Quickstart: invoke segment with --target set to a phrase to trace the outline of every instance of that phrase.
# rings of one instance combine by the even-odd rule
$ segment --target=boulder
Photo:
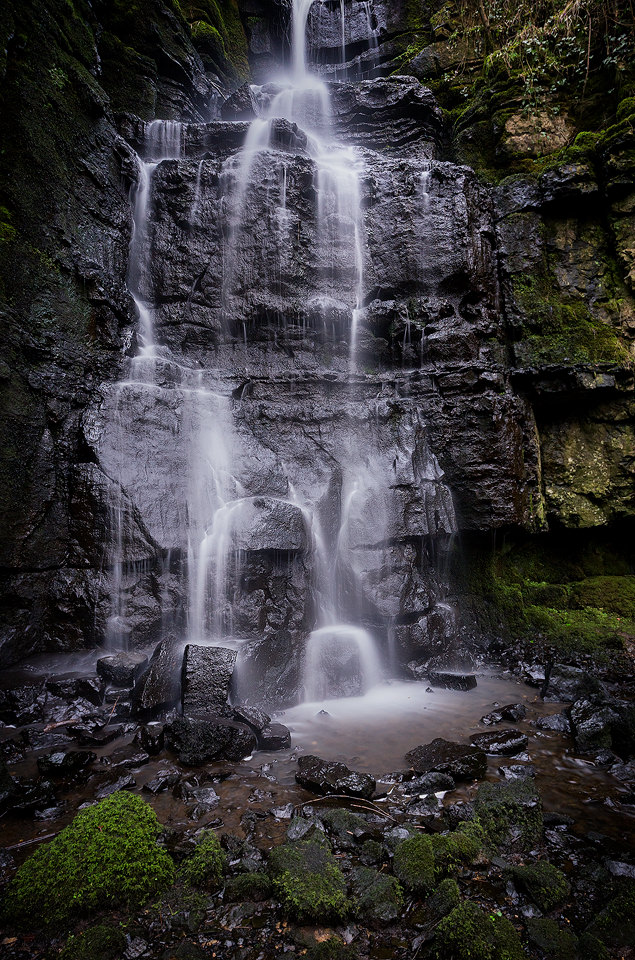
[[[134,713],[143,717],[151,716],[175,706],[179,700],[179,669],[180,641],[171,634],[159,643],[152,654],[147,672],[135,685],[132,698],[132,704]]]
[[[43,720],[43,709],[45,701],[45,694],[41,685],[29,684],[5,690],[0,690],[0,719],[3,723],[20,726],[29,723],[37,722]]]
[[[487,761],[484,751],[478,747],[465,745],[449,741],[442,738],[437,738],[430,743],[416,747],[407,753],[405,759],[417,774],[424,774],[432,772],[446,773],[458,780],[467,780],[480,779],[485,776]]]
[[[97,674],[102,678],[117,687],[132,687],[146,668],[148,663],[148,658],[141,653],[121,651],[115,654],[100,658],[97,662]]]
[[[577,749],[582,753],[588,753],[603,749],[610,749],[613,744],[613,730],[620,724],[620,714],[613,703],[601,697],[592,697],[575,700],[570,710],[570,718]]]
[[[258,735],[258,745],[260,749],[274,751],[289,748],[291,745],[291,734],[288,728],[282,724],[273,722],[263,729]]]
[[[162,724],[155,722],[140,726],[135,736],[135,742],[147,753],[152,757],[160,753],[164,745],[164,728]]]
[[[91,765],[96,759],[96,754],[89,751],[75,751],[71,750],[66,752],[57,752],[37,758],[38,771],[45,776],[70,776]]]
[[[572,702],[584,696],[595,695],[602,692],[602,685],[597,679],[583,669],[563,664],[554,664],[549,673],[541,692],[543,699],[552,702]]]
[[[496,724],[504,721],[511,722],[517,722],[526,717],[526,708],[523,704],[517,703],[500,707],[481,718],[481,722],[487,725]]]
[[[202,717],[185,715],[176,717],[165,728],[166,742],[169,748],[178,754],[181,762],[193,766],[201,765],[209,761],[220,759],[239,761],[253,753],[257,746],[256,737],[249,727],[224,718],[206,716]]]
[[[298,759],[298,770],[294,778],[300,785],[317,794],[342,794],[360,798],[369,799],[375,791],[376,782],[372,776],[350,770],[346,765],[340,762],[327,761],[312,755],[306,755]]]
[[[526,735],[519,731],[508,729],[489,732],[473,737],[471,741],[472,745],[481,749],[491,755],[515,755],[528,746],[528,739]]]
[[[95,706],[101,706],[104,700],[105,682],[101,676],[89,676],[76,678],[55,678],[47,680],[45,685],[47,690],[55,696],[72,703],[80,697]]]
[[[254,706],[243,705],[238,707],[234,707],[233,716],[238,722],[245,723],[254,730],[255,734],[259,734],[271,723],[271,717],[261,709]]]

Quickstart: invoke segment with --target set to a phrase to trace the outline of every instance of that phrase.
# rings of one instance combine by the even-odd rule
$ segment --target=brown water
[[[185,803],[168,792],[155,796],[143,794],[164,824],[180,831],[212,823],[225,831],[242,833],[241,820],[249,811],[263,815],[288,802],[298,806],[313,797],[294,783],[298,755],[312,752],[326,759],[342,761],[354,769],[373,774],[378,780],[405,767],[404,754],[415,746],[439,737],[468,743],[471,735],[488,729],[479,720],[496,706],[521,701],[527,708],[527,718],[517,724],[503,724],[524,730],[530,740],[524,760],[533,762],[545,810],[571,816],[575,821],[574,831],[583,835],[592,831],[606,835],[608,844],[618,852],[635,851],[633,810],[619,804],[621,786],[615,778],[575,754],[570,738],[535,728],[529,721],[543,715],[560,712],[563,704],[543,703],[535,690],[510,676],[493,672],[479,675],[477,688],[467,692],[431,689],[424,683],[394,681],[379,685],[363,697],[298,705],[276,717],[292,730],[292,749],[275,753],[260,752],[239,764],[211,763],[197,769],[181,767],[175,757],[163,755],[136,769],[114,771],[110,765],[113,755],[132,740],[132,734],[94,752],[99,755],[90,782],[77,785],[63,796],[63,805],[41,820],[8,818],[0,822],[0,846],[10,846],[59,831],[100,786],[131,771],[139,791],[162,767],[175,766],[187,777],[210,780],[219,797],[219,804],[195,825],[187,815],[193,801]],[[257,833],[262,846],[283,835],[287,823],[269,815],[259,820]],[[37,772],[34,755],[10,768],[12,775],[35,776]],[[518,762],[517,758],[488,758],[488,779],[499,780],[499,767]],[[477,786],[463,786],[445,796],[446,804],[471,795]],[[40,674],[33,663],[25,670],[31,680]],[[18,860],[34,849],[31,844],[17,853]],[[5,728],[1,736],[15,736],[17,731]],[[44,674],[52,675],[51,664],[47,659]],[[391,807],[389,798],[382,809]],[[86,670],[83,661],[76,668]]]

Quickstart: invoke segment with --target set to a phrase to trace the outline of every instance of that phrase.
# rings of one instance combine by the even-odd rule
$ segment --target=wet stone
[[[575,738],[577,749],[584,753],[611,747],[613,743],[613,730],[620,722],[620,715],[611,703],[601,698],[587,698],[574,701],[570,711],[571,724]]]
[[[0,690],[0,721],[7,724],[14,724],[18,726],[43,720],[43,709],[45,701],[45,696],[42,686],[34,685],[26,685],[21,687],[5,690]]]
[[[150,762],[150,756],[144,751],[137,749],[133,743],[132,745],[120,748],[113,753],[110,759],[113,769],[136,769]]]
[[[498,708],[481,718],[481,722],[487,725],[496,724],[504,721],[509,722],[517,722],[525,718],[526,714],[526,707],[522,704],[519,703],[515,704],[511,704]]]
[[[17,789],[10,802],[9,809],[15,813],[31,814],[35,811],[40,811],[54,807],[56,800],[54,785],[49,780],[35,780],[15,778]]]
[[[82,745],[97,746],[103,746],[115,740],[125,732],[123,724],[117,724],[101,726],[81,724],[83,725],[69,725],[67,728],[70,735]]]
[[[453,790],[456,784],[453,778],[448,774],[444,773],[432,772],[419,777],[414,778],[403,785],[402,792],[409,794],[427,794]]]
[[[528,739],[526,735],[518,731],[512,730],[501,730],[482,734],[472,738],[472,744],[491,755],[513,755],[518,753],[528,745]]]
[[[531,722],[537,729],[556,732],[564,734],[571,734],[571,725],[567,716],[563,713],[559,713],[548,716],[538,718]]]
[[[316,832],[323,836],[324,832],[324,828],[321,822],[311,819],[297,817],[292,819],[286,833],[287,840],[294,842],[299,840],[308,839],[313,836]]]
[[[140,726],[135,737],[135,742],[147,753],[151,756],[155,756],[161,752],[164,746],[164,728],[162,723],[150,723],[145,725]]]
[[[234,718],[240,722],[245,723],[253,729],[259,735],[271,722],[271,717],[259,708],[254,706],[243,705],[238,707],[234,707]]]
[[[194,766],[216,759],[241,760],[253,753],[256,748],[256,737],[249,727],[222,718],[182,716],[174,718],[165,728],[167,746],[177,753],[182,762]]]
[[[97,662],[97,671],[98,675],[115,686],[131,688],[147,667],[148,661],[147,657],[141,653],[127,652],[122,652],[113,655],[101,658]]]
[[[460,674],[448,672],[436,671],[428,672],[428,680],[433,687],[437,687],[461,691],[468,691],[477,687],[477,683],[476,675],[471,674]]]
[[[134,789],[136,786],[136,782],[133,776],[129,774],[119,778],[115,782],[107,784],[103,786],[95,792],[95,799],[100,800],[122,790]]]
[[[60,751],[44,756],[38,757],[37,762],[38,769],[41,774],[48,776],[70,776],[91,765],[96,759],[96,754],[89,751],[72,751],[64,752]]]
[[[486,756],[482,749],[449,741],[442,738],[436,738],[431,743],[418,746],[406,754],[405,758],[417,774],[423,774],[431,772],[440,772],[449,774],[456,780],[467,780],[480,779],[485,776],[487,764]]]
[[[542,689],[542,696],[545,701],[556,702],[574,701],[582,697],[602,693],[602,687],[599,681],[583,669],[562,664],[554,664]]]
[[[62,701],[47,701],[44,711],[44,715],[47,723],[53,724],[76,721],[82,721],[99,716],[93,703],[82,698],[78,699],[69,703]]]
[[[105,683],[102,677],[96,676],[75,678],[54,678],[46,681],[46,689],[53,695],[69,702],[73,702],[81,698],[96,706],[101,706],[104,701]]]
[[[352,771],[344,763],[326,761],[312,755],[307,755],[298,759],[298,770],[295,776],[296,781],[302,786],[313,792],[320,794],[339,794],[368,799],[372,796],[375,790],[376,782],[370,775]]]
[[[155,795],[161,792],[169,790],[175,787],[178,783],[181,776],[179,772],[176,768],[168,768],[159,771],[157,775],[150,781],[145,784],[142,788],[144,791]]]
[[[274,751],[289,748],[291,745],[291,734],[288,728],[282,724],[273,722],[263,729],[258,736],[258,745],[260,749]]]
[[[513,765],[499,767],[499,771],[506,780],[516,780],[532,778],[536,776],[536,768],[531,764],[511,764]]]
[[[273,807],[270,812],[277,820],[291,820],[294,812],[294,806],[291,802],[281,806]]]

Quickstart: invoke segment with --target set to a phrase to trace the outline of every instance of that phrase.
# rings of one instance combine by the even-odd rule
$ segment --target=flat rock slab
[[[236,651],[223,647],[210,647],[189,644],[185,647],[182,670],[182,704],[184,714],[217,714],[226,708],[229,695],[231,682],[237,656]]]
[[[441,738],[437,738],[430,743],[418,746],[407,753],[405,758],[417,775],[433,772],[447,773],[456,780],[469,780],[480,779],[485,776],[487,764],[486,755],[483,750],[477,747],[451,742]]]
[[[489,732],[473,737],[471,741],[472,745],[481,749],[486,753],[492,755],[513,755],[518,753],[526,748],[528,744],[528,739],[526,735],[516,730],[506,729]]]
[[[448,672],[434,671],[428,673],[428,680],[433,687],[437,687],[462,691],[467,691],[476,688],[477,684],[476,676],[472,674],[461,674]]]
[[[358,772],[352,771],[343,763],[327,761],[311,755],[298,758],[298,771],[295,776],[296,781],[310,791],[320,794],[339,794],[366,799],[370,799],[375,791],[376,781],[372,776]]]
[[[168,747],[178,754],[179,758],[183,763],[193,766],[201,765],[208,761],[223,759],[239,761],[253,753],[257,745],[255,734],[249,727],[224,718],[179,716],[165,727],[165,736]]]
[[[250,727],[259,735],[271,722],[271,717],[258,707],[254,706],[241,705],[234,708],[233,715],[238,722],[245,723]]]
[[[113,655],[100,658],[97,662],[97,674],[115,686],[122,687],[132,687],[147,667],[148,659],[144,654],[122,651]]]
[[[89,751],[75,751],[71,750],[66,752],[61,751],[38,757],[37,764],[40,774],[47,776],[71,776],[93,763],[96,759],[96,754]]]

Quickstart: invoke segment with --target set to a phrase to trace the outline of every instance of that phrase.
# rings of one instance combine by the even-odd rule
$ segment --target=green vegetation
[[[395,850],[393,864],[393,871],[400,882],[409,890],[421,896],[426,896],[433,892],[435,884],[435,874],[434,855],[430,838],[421,834],[402,841]]]
[[[4,916],[8,922],[27,928],[65,925],[77,917],[91,914],[98,910],[121,905],[136,907],[170,885],[175,877],[172,859],[157,845],[156,840],[162,829],[152,809],[139,796],[121,791],[82,812],[51,842],[39,848],[20,868],[9,886],[4,907]]]
[[[342,919],[349,911],[350,905],[346,897],[346,882],[327,844],[313,841],[281,845],[272,851],[269,865],[275,889],[286,912],[299,919],[326,921],[330,919]]]
[[[557,868],[545,860],[536,863],[513,867],[511,872],[517,886],[528,894],[535,904],[544,912],[548,912],[563,902],[569,894],[570,886],[564,874]]]
[[[394,873],[407,889],[424,896],[430,894],[435,888],[440,878],[457,871],[463,866],[473,863],[477,858],[483,845],[485,836],[480,823],[463,824],[454,832],[446,834],[437,834],[430,836],[419,834],[401,842],[395,849],[393,865]]]
[[[589,927],[587,932],[609,947],[632,946],[635,941],[635,881],[626,881],[623,888],[603,909],[595,918]]]
[[[635,616],[632,605],[635,588],[635,577],[630,573],[632,548],[625,542],[623,546],[600,535],[593,537],[575,531],[568,535],[557,536],[544,534],[502,542],[497,548],[473,545],[460,560],[456,574],[482,628],[522,638],[541,646],[547,646],[561,655],[573,651],[602,656],[622,648],[625,637],[635,636]]]
[[[184,861],[179,870],[179,878],[185,883],[212,891],[218,889],[221,884],[226,865],[226,857],[220,846],[218,839],[212,830],[207,830],[202,833],[196,845],[194,852]]]
[[[455,960],[460,957],[472,960],[524,960],[524,953],[518,936],[511,922],[498,913],[487,913],[475,904],[468,901],[459,905],[446,917],[441,921],[436,929],[435,944],[435,956],[440,960]]]
[[[357,916],[366,922],[375,923],[390,922],[398,917],[403,907],[403,895],[400,885],[393,877],[365,867],[354,870],[353,881],[353,900]]]

